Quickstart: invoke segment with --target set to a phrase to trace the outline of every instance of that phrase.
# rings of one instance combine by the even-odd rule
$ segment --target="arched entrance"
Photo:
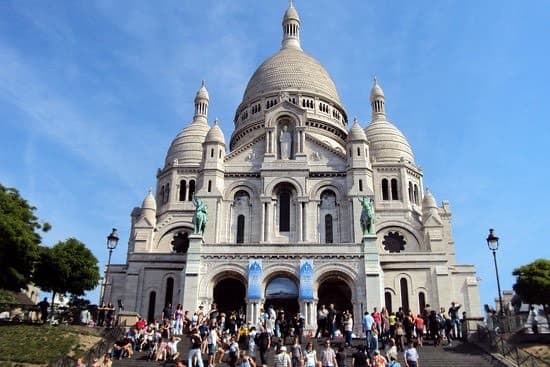
[[[321,282],[318,289],[318,305],[324,305],[328,308],[330,304],[334,304],[335,308],[339,314],[346,310],[353,313],[352,296],[351,289],[345,281],[336,277],[330,277]]]
[[[274,310],[284,310],[287,316],[296,314],[299,310],[298,295],[298,288],[296,284],[292,279],[282,276],[271,279],[267,285],[265,293],[266,296],[265,307],[273,306]]]
[[[244,285],[240,280],[233,278],[226,278],[219,281],[214,288],[213,297],[219,311],[229,315],[232,311],[245,311],[246,309],[245,305],[246,289]]]

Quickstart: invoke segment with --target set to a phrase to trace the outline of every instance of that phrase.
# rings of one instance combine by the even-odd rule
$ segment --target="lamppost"
[[[504,315],[504,311],[500,285],[498,267],[497,265],[496,252],[499,246],[499,238],[494,235],[494,229],[489,229],[489,234],[486,240],[488,247],[492,252],[494,260],[497,284],[500,309],[500,315]]]
[[[108,262],[105,274],[105,276],[103,284],[103,290],[101,300],[101,304],[103,304],[105,300],[106,285],[107,285],[109,273],[110,271],[110,265],[112,253],[113,251],[116,247],[118,243],[119,239],[116,228],[113,228],[111,233],[107,236],[107,247],[109,251]]]

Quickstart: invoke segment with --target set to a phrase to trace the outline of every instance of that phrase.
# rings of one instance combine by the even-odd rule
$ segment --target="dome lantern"
[[[284,15],[282,24],[283,28],[283,35],[282,48],[295,48],[301,50],[300,39],[300,19],[296,9],[295,8],[292,0],[291,0],[288,8]]]
[[[197,92],[194,102],[195,106],[195,111],[193,121],[199,121],[207,123],[208,106],[209,100],[209,95],[207,90],[205,86],[205,81],[203,80],[200,88]]]
[[[375,76],[373,83],[373,86],[371,90],[370,99],[371,106],[372,110],[372,121],[379,120],[386,120],[385,109],[385,98],[384,93],[382,89],[379,85]]]

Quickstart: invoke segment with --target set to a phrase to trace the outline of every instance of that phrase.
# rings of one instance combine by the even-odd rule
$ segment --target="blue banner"
[[[313,291],[313,279],[314,275],[313,266],[313,261],[310,259],[302,259],[300,263],[300,281],[299,296],[300,300],[314,300]]]
[[[262,284],[263,276],[262,259],[250,259],[248,269],[248,299],[261,299],[262,293]]]

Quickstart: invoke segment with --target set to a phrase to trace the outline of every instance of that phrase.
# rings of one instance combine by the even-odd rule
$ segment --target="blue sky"
[[[113,256],[113,263],[125,263],[131,209],[140,205],[149,187],[154,187],[157,168],[162,166],[171,140],[192,119],[194,94],[205,78],[210,95],[209,121],[218,116],[227,141],[232,131],[232,120],[247,82],[257,66],[280,47],[282,16],[288,4],[285,0],[193,1],[72,1],[0,1],[0,184],[15,187],[38,209],[38,216],[52,224],[54,229],[43,238],[48,246],[73,235],[85,243],[104,265],[107,259],[105,239],[113,226],[119,228],[121,241]],[[424,169],[424,183],[440,202],[447,199],[451,202],[458,263],[476,264],[480,281],[482,303],[490,303],[497,292],[492,257],[484,241],[491,226],[501,238],[498,256],[502,289],[512,289],[512,269],[540,257],[550,257],[547,237],[549,198],[543,191],[550,178],[545,150],[550,139],[549,117],[550,51],[548,40],[550,5],[544,0],[523,3],[515,1],[370,1],[298,0],[296,5],[302,20],[302,47],[321,62],[333,77],[351,121],[355,115],[364,127],[370,119],[369,95],[373,76],[377,76],[385,92],[387,116],[405,133],[414,151],[416,163]],[[89,295],[97,301],[97,290]]]

